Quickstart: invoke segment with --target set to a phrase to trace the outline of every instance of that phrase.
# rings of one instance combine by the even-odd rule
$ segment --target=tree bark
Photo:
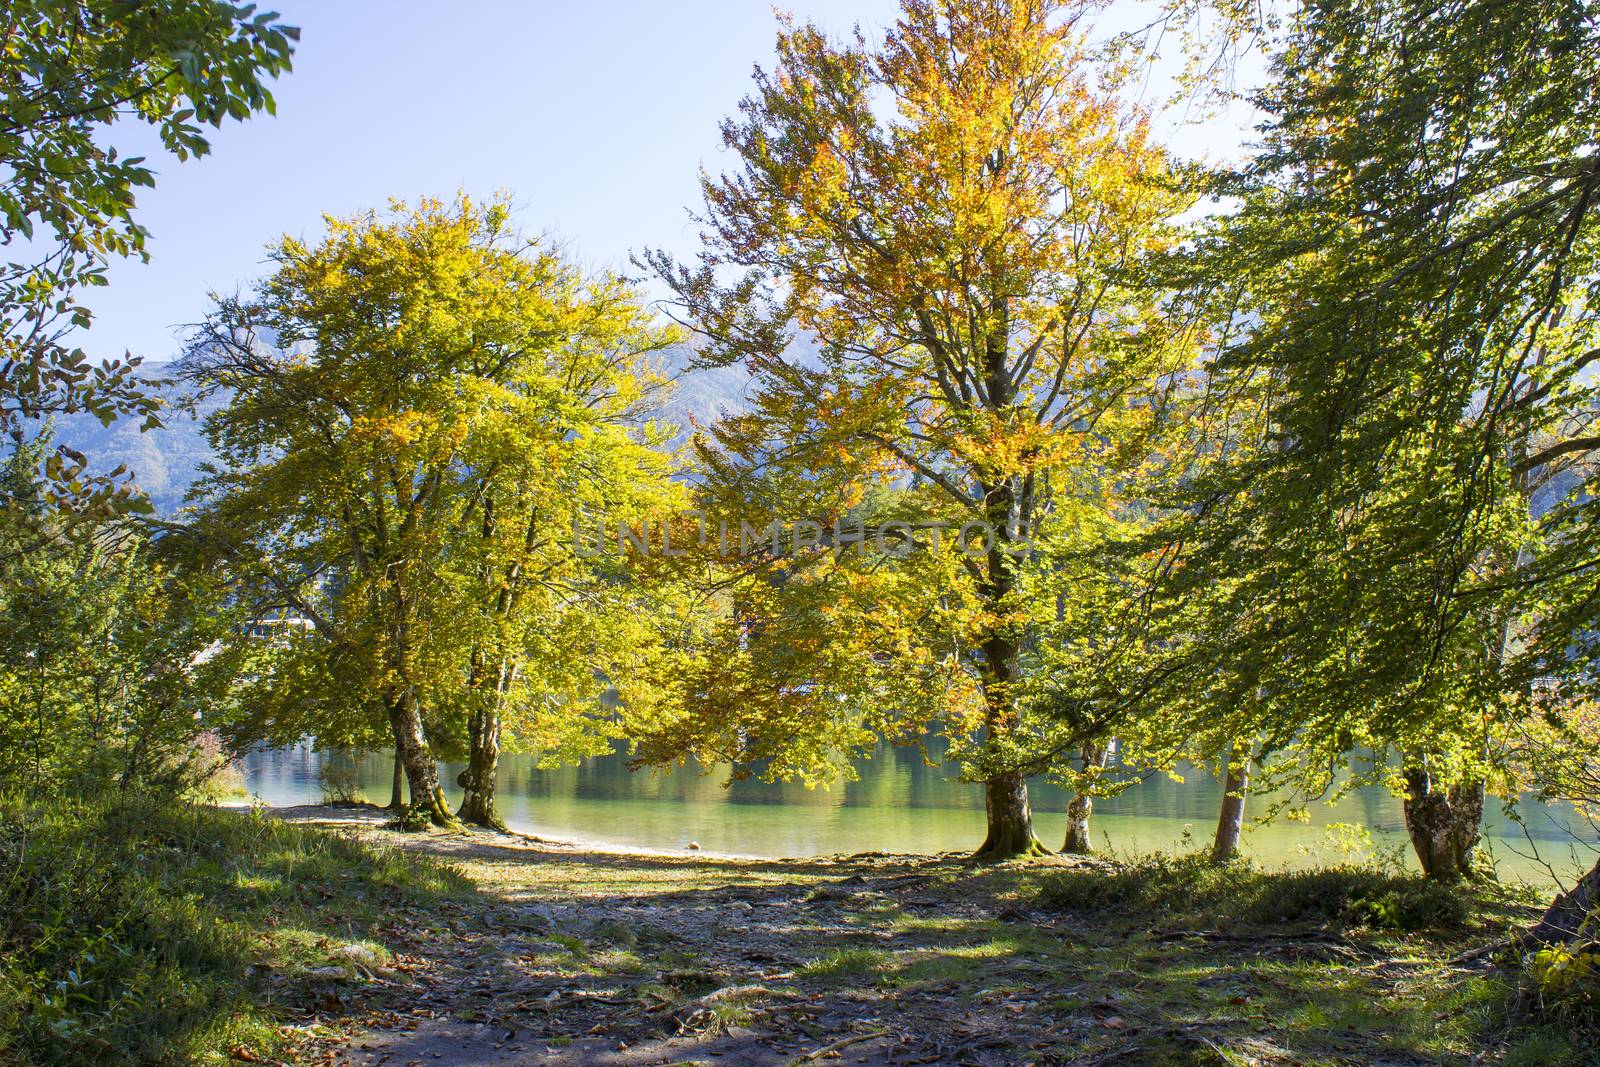
[[[1432,880],[1448,882],[1461,880],[1471,874],[1474,849],[1478,841],[1486,787],[1482,781],[1467,782],[1445,787],[1433,778],[1425,766],[1409,766],[1403,771],[1408,792],[1403,805],[1407,830],[1425,875]]]
[[[1239,746],[1235,746],[1230,753],[1225,778],[1225,787],[1211,857],[1213,863],[1224,863],[1238,857],[1249,781],[1249,757],[1241,758]]]
[[[1600,941],[1596,927],[1600,919],[1600,861],[1571,889],[1557,896],[1538,924],[1528,931],[1527,940],[1545,944],[1565,943],[1581,937]]]
[[[1093,809],[1093,797],[1081,792],[1074,795],[1067,808],[1066,834],[1061,852],[1069,854],[1090,854],[1094,851],[1090,826],[1090,820]],[[1109,746],[1084,745],[1081,752],[1085,772],[1093,768],[1103,767],[1109,751]]]
[[[404,766],[397,746],[393,759],[392,785],[391,798],[386,809],[397,813],[404,811],[406,806],[404,791]]]
[[[492,829],[504,831],[507,827],[497,811],[495,803],[495,779],[500,743],[501,725],[497,700],[494,706],[474,710],[469,718],[469,764],[460,779],[465,793],[456,815],[466,822]]]
[[[389,701],[389,713],[397,750],[410,787],[411,809],[425,813],[432,825],[459,830],[461,823],[449,810],[439,780],[437,764],[428,746],[415,692],[405,690]]]
[[[992,862],[1012,858],[1044,854],[1048,852],[1034,833],[1025,775],[1018,772],[1008,772],[984,781],[984,791],[988,830],[985,840],[974,855],[975,859]]]

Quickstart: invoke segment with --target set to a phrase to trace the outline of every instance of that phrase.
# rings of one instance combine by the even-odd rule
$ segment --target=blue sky
[[[325,213],[346,215],[399,198],[510,190],[525,229],[552,232],[592,266],[625,266],[630,251],[649,246],[690,254],[697,242],[685,208],[696,204],[698,168],[725,166],[717,126],[747,89],[752,65],[770,59],[776,24],[769,0],[301,0],[282,0],[272,5],[303,32],[293,72],[275,84],[279,112],[215,131],[212,156],[182,164],[157,158],[158,186],[140,195],[140,218],[152,232],[151,264],[114,264],[110,287],[89,295],[97,321],[82,343],[96,357],[120,356],[125,349],[159,362],[177,354],[182,326],[205,314],[208,290],[231,290],[263,273],[263,247],[284,232],[314,237]],[[868,29],[893,21],[894,0],[789,0],[785,8],[841,33],[859,20]],[[1245,135],[1238,113],[1177,135],[1175,143],[1190,154],[1232,155]],[[151,138],[119,136],[119,143],[157,157]]]

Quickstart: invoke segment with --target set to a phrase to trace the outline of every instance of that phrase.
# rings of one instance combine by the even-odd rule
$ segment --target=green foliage
[[[135,220],[136,191],[154,184],[154,170],[144,158],[124,154],[115,147],[118,132],[134,122],[155,127],[164,148],[181,160],[210,151],[203,128],[274,108],[265,82],[289,69],[296,29],[283,25],[276,14],[221,0],[172,0],[154,5],[125,0],[13,0],[0,15],[0,244],[27,249],[22,260],[0,266],[0,432],[17,432],[41,416],[87,410],[107,424],[120,415],[140,416],[153,425],[159,405],[137,373],[137,358],[95,365],[67,339],[71,330],[90,325],[90,310],[76,301],[79,290],[104,284],[108,258],[146,255],[146,230]],[[97,509],[126,509],[134,500],[113,478],[88,479],[83,457],[62,451],[50,476],[60,494]]]
[[[1522,964],[1522,992],[1526,1005],[1541,1019],[1600,1030],[1600,943],[1580,942],[1572,945],[1549,945],[1529,954]]]
[[[190,786],[219,767],[214,755],[199,748],[201,736],[227,719],[236,663],[214,647],[228,633],[231,616],[218,584],[179,565],[141,528],[123,519],[93,525],[65,517],[50,502],[37,463],[48,437],[15,450],[0,474],[8,505],[0,516],[0,786],[39,794],[63,789],[90,794],[114,784],[127,788],[164,782],[173,787]]]
[[[413,803],[397,813],[391,823],[394,829],[410,833],[418,833],[426,831],[432,823],[432,817],[429,811],[424,805]]]
[[[1198,856],[1176,858],[1161,856],[1109,871],[1096,869],[1072,871],[1049,877],[1040,888],[1039,900],[1044,906],[1073,911],[1109,911],[1181,925],[1273,925],[1297,923],[1403,931],[1449,929],[1464,926],[1473,913],[1472,893],[1409,874],[1397,874],[1364,867],[1336,867],[1310,871],[1266,872],[1243,863],[1217,864]]]
[[[337,836],[257,817],[172,803],[167,796],[133,796],[103,800],[60,799],[44,804],[0,796],[0,966],[0,1061],[21,1065],[189,1062],[239,1046],[265,1053],[276,1043],[261,974],[267,966],[293,980],[326,957],[307,957],[297,930],[326,928],[316,916],[339,913],[349,935],[359,940],[370,917],[369,896],[424,906],[463,889],[461,878],[429,861],[378,851]],[[276,993],[293,1001],[296,985]]]
[[[206,422],[220,461],[195,489],[199,513],[190,535],[239,587],[257,619],[278,631],[273,642],[239,641],[254,650],[252,716],[236,730],[235,740],[316,738],[330,745],[374,747],[393,735],[417,798],[435,803],[430,761],[490,738],[539,749],[558,761],[607,749],[615,714],[599,702],[608,675],[644,641],[639,599],[614,565],[584,557],[573,533],[583,522],[636,523],[664,513],[679,498],[658,433],[645,419],[665,383],[653,357],[677,337],[650,318],[634,285],[613,274],[586,274],[556,251],[515,232],[503,197],[481,206],[462,196],[328,222],[328,235],[317,245],[286,237],[270,251],[276,269],[248,299],[224,299],[193,341],[184,370],[205,389],[227,390],[232,400]]]

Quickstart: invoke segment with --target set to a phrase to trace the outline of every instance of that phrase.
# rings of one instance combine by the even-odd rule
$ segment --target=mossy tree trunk
[[[410,790],[411,809],[423,813],[432,825],[453,829],[460,828],[460,822],[449,810],[440,783],[437,764],[427,743],[418,699],[414,691],[407,687],[389,700],[389,715],[398,755],[403,765]]]
[[[1448,882],[1461,880],[1471,874],[1474,850],[1479,839],[1486,785],[1480,780],[1446,786],[1429,772],[1425,763],[1408,765],[1402,774],[1408,788],[1403,807],[1408,833],[1425,875],[1432,880]]]
[[[492,829],[504,831],[506,826],[495,805],[495,784],[501,735],[501,719],[500,710],[504,693],[510,682],[510,667],[502,663],[492,701],[474,709],[469,718],[469,752],[468,765],[460,780],[464,793],[457,815],[466,822]]]
[[[983,783],[988,833],[973,858],[988,862],[1049,853],[1035,834],[1025,772],[1013,765],[993,770]],[[1020,711],[1016,704],[1016,692],[1022,671],[1020,638],[1008,624],[993,628],[980,644],[979,676],[987,709],[985,719],[986,747],[993,749],[996,741],[1013,733],[1019,727]],[[990,541],[978,587],[983,600],[997,611],[1008,603],[1016,587],[1013,537],[1027,514],[1013,484],[1005,480],[983,487]]]
[[[498,814],[495,803],[495,779],[499,750],[500,722],[498,713],[493,709],[480,709],[473,712],[469,719],[469,764],[460,777],[464,797],[456,815],[465,822],[497,830],[506,830],[505,822]]]
[[[974,855],[975,859],[990,862],[1022,857],[1047,854],[1047,850],[1035,835],[1025,776],[1019,772],[1010,772],[994,776],[983,783],[988,830],[985,840]]]
[[[1236,744],[1230,752],[1225,775],[1224,790],[1211,857],[1213,863],[1225,863],[1237,857],[1239,853],[1249,780],[1250,759],[1247,750]]]

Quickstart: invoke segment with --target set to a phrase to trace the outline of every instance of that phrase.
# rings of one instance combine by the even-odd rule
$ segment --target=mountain
[[[184,496],[196,476],[199,465],[214,456],[201,431],[201,421],[225,402],[218,396],[195,402],[183,386],[167,386],[153,390],[166,401],[162,428],[141,433],[139,418],[123,418],[107,426],[91,415],[81,414],[60,419],[55,430],[55,440],[88,456],[95,471],[103,473],[123,464],[133,475],[161,515],[172,515],[182,504]]]
[[[184,386],[168,386],[156,390],[167,402],[163,428],[141,433],[138,419],[122,419],[106,427],[90,415],[69,416],[57,422],[56,440],[89,456],[94,470],[103,472],[125,464],[162,516],[177,512],[202,463],[214,458],[200,426],[206,416],[227,403],[221,395],[196,402]],[[747,408],[748,373],[737,367],[692,370],[688,349],[669,353],[668,369],[677,376],[676,387],[655,418],[684,427],[680,440],[686,437],[692,423],[704,425]],[[159,376],[165,368],[154,367],[152,376]]]

